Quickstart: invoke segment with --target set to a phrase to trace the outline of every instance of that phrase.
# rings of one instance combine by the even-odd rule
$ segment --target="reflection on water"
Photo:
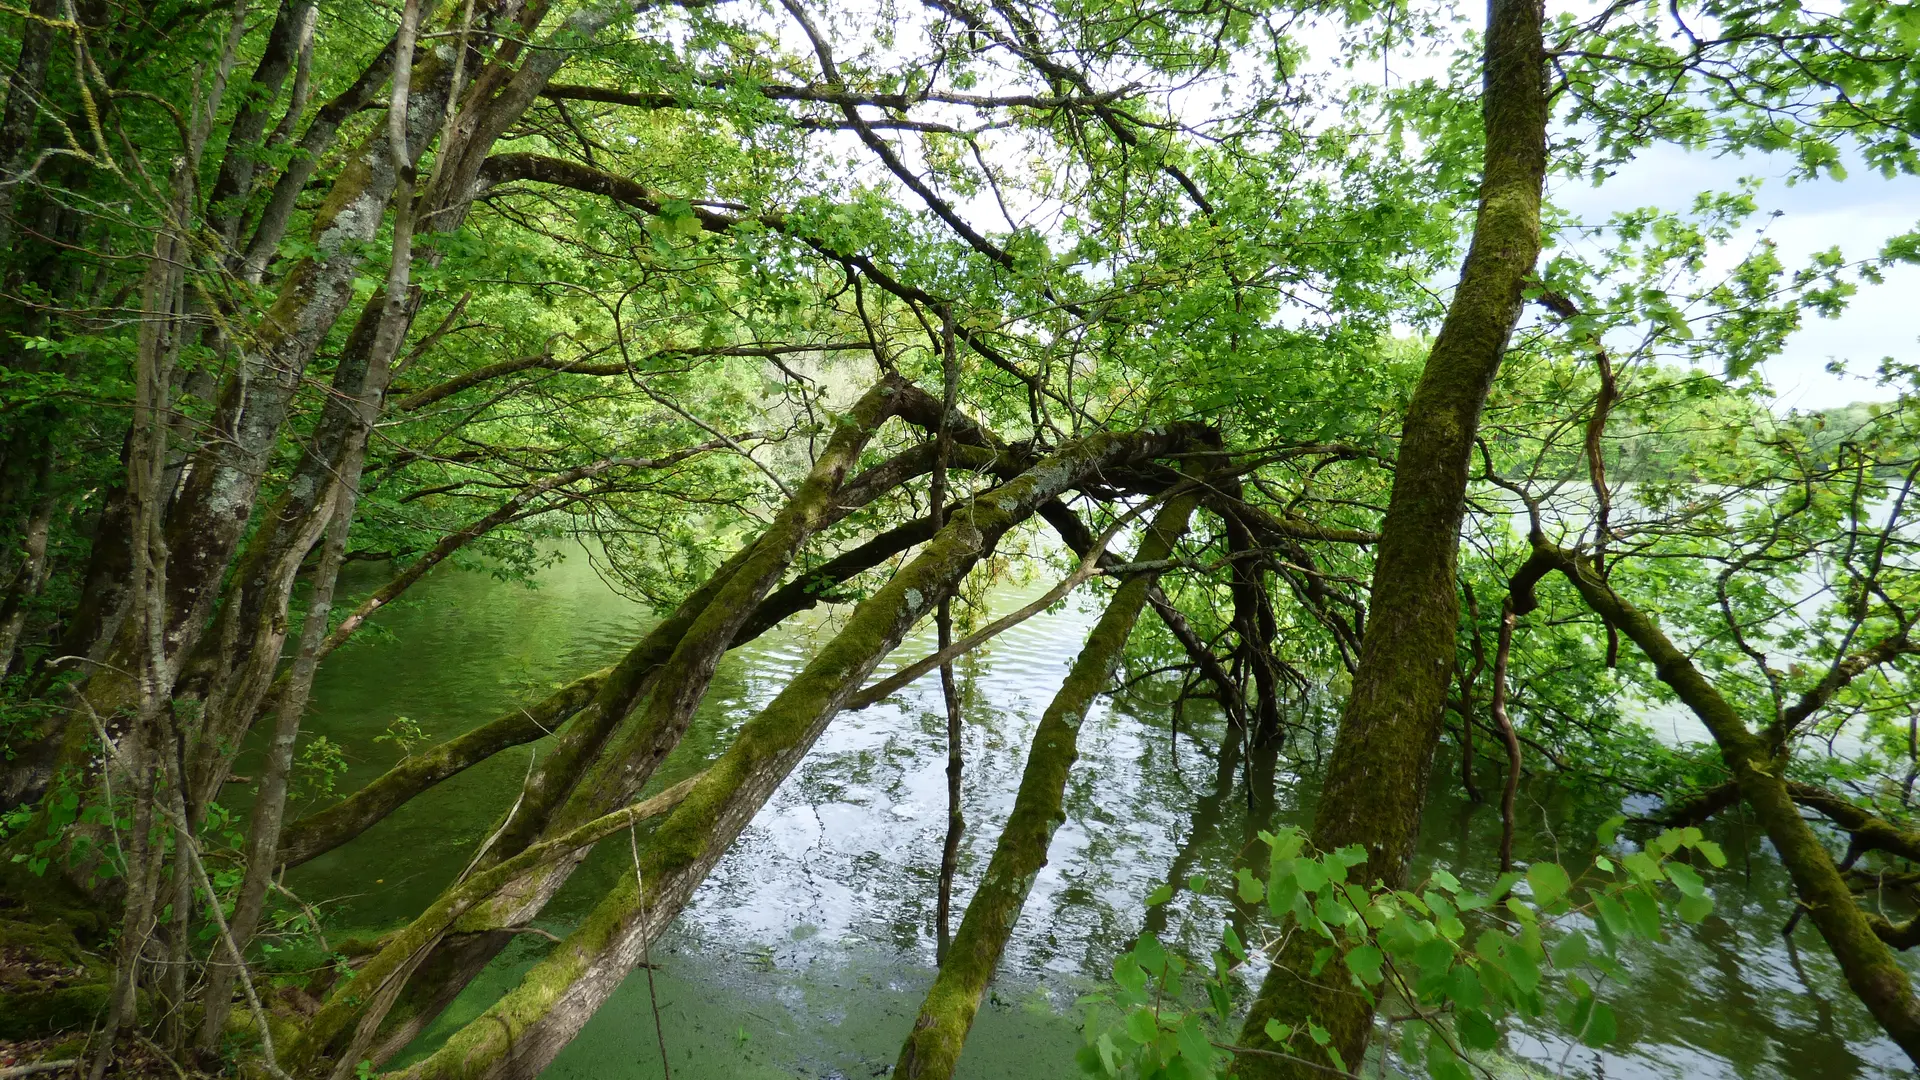
[[[752,823],[653,954],[668,1059],[677,1077],[874,1077],[888,1072],[932,974],[933,894],[945,824],[944,719],[932,676],[885,703],[840,717]],[[1237,755],[1216,758],[1221,725],[1191,708],[1176,741],[1164,712],[1143,703],[1102,701],[1088,717],[1068,794],[1068,810],[961,1064],[969,1080],[1071,1076],[1078,1037],[1070,1006],[1142,929],[1141,899],[1161,882],[1200,872],[1224,881],[1254,832],[1271,820],[1305,824],[1314,784],[1282,771],[1269,799],[1248,797]],[[1626,1052],[1593,1052],[1546,1025],[1510,1037],[1517,1075],[1846,1079],[1906,1075],[1903,1056],[1879,1034],[1809,927],[1797,932],[1797,954],[1778,935],[1789,913],[1784,875],[1759,837],[1735,820],[1719,827],[1732,865],[1714,878],[1718,910],[1700,927],[1632,957],[1633,985],[1611,989]],[[345,745],[353,756],[345,787],[360,785],[390,766],[397,752],[372,740],[403,714],[437,738],[450,737],[618,656],[648,622],[646,611],[610,592],[578,556],[543,574],[534,590],[455,570],[436,573],[378,619],[383,639],[346,649],[323,668],[308,729]],[[460,869],[526,772],[539,744],[502,754],[420,798],[352,843],[293,872],[289,884],[351,930],[384,931],[416,912]],[[964,904],[1012,802],[1032,730],[1096,614],[1071,607],[1027,622],[957,666],[967,722],[967,829],[955,902]],[[698,770],[835,628],[831,614],[817,613],[728,656],[688,736],[655,786]],[[550,1077],[650,1078],[662,1072],[645,977],[631,978],[547,1072]],[[1430,809],[1421,856],[1487,885],[1499,829],[1497,813],[1446,794]],[[1544,790],[1523,801],[1525,846],[1577,861],[1596,823],[1615,810]],[[500,957],[423,1038],[417,1054],[479,1012],[551,944],[527,935]],[[1182,895],[1150,929],[1204,957],[1229,909],[1219,898]],[[590,857],[542,919],[561,932],[626,868],[624,844]],[[931,645],[931,629],[905,644],[894,663],[922,655]],[[371,589],[382,571],[370,566],[351,584]]]

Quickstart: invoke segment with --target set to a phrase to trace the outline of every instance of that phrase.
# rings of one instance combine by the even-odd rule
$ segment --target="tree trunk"
[[[1548,108],[1540,0],[1490,0],[1484,62],[1485,164],[1475,231],[1455,295],[1407,410],[1388,510],[1382,527],[1360,660],[1328,769],[1312,831],[1312,842],[1323,851],[1359,843],[1369,855],[1358,879],[1400,886],[1413,853],[1454,659],[1459,604],[1454,573],[1471,454],[1480,413],[1523,305],[1523,290],[1538,256]],[[1333,1033],[1333,1045],[1348,1062],[1360,1062],[1372,1029],[1373,1005],[1349,989],[1308,980],[1312,952],[1303,935],[1293,935],[1265,981],[1241,1032],[1241,1044],[1258,1050],[1272,1047],[1264,1027],[1271,1018],[1301,1029],[1309,1016]],[[1316,1076],[1322,1069],[1255,1053],[1239,1059],[1240,1072],[1251,1080]]]
[[[838,516],[834,497],[868,441],[894,411],[905,384],[890,375],[856,402],[791,500],[756,541],[737,554],[614,666],[526,782],[520,797],[477,862],[483,870],[517,854],[541,838],[570,830],[630,800],[683,733],[718,664],[810,535]],[[423,965],[423,984],[398,1001],[394,1027],[382,1043],[383,1052],[431,1019],[507,941],[498,930],[522,924],[542,908],[578,864],[579,858],[564,859],[475,907]],[[325,1044],[341,1033],[316,1030],[312,1052],[339,1053]]]
[[[1890,1038],[1920,1067],[1920,998],[1916,998],[1909,977],[1857,901],[1825,845],[1798,810],[1780,764],[1765,738],[1751,730],[1733,707],[1649,616],[1620,597],[1583,558],[1553,547],[1536,534],[1533,561],[1515,577],[1513,604],[1521,614],[1535,607],[1531,583],[1549,568],[1560,571],[1575,587],[1587,605],[1641,649],[1655,666],[1658,675],[1708,728],[1745,802],[1752,808],[1790,876],[1801,907],[1829,945],[1849,985]]]
[[[53,455],[47,453],[37,479],[38,493],[25,523],[19,556],[15,562],[14,575],[0,604],[0,679],[10,674],[14,667],[14,658],[34,602],[46,582],[48,574],[48,545],[54,511],[57,501],[51,482]]]
[[[1065,818],[1064,793],[1069,771],[1077,756],[1077,735],[1091,704],[1108,687],[1157,572],[1129,577],[1113,596],[1036,729],[1014,805],[980,885],[967,906],[963,919],[903,1048],[893,1075],[908,1080],[944,1080],[953,1076],[969,1029],[1036,877],[1044,865],[1051,837]],[[1142,564],[1169,559],[1198,498],[1192,494],[1173,497],[1158,513],[1133,560]]]
[[[353,839],[422,792],[505,749],[540,739],[553,733],[590,702],[613,669],[609,668],[581,677],[534,704],[517,708],[444,744],[412,755],[355,793],[289,825],[280,838],[281,865],[296,866]],[[799,576],[769,596],[732,642],[733,649],[746,644],[793,615],[831,598],[827,590],[933,537],[930,518],[921,518],[883,533]],[[657,663],[670,652],[670,646],[649,650]]]

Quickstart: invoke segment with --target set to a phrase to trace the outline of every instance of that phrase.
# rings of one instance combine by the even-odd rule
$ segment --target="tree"
[[[551,1060],[628,972],[827,724],[987,640],[1033,607],[956,636],[951,620],[1042,527],[1070,552],[1049,599],[1110,588],[1107,613],[1036,742],[1014,816],[902,1058],[903,1070],[948,1075],[1056,824],[1078,719],[1131,657],[1220,706],[1247,771],[1319,721],[1301,701],[1346,694],[1311,845],[1335,858],[1359,844],[1361,885],[1402,885],[1442,732],[1455,730],[1468,783],[1492,744],[1510,794],[1524,768],[1599,759],[1612,785],[1697,780],[1704,814],[1730,800],[1711,754],[1627,754],[1635,729],[1615,690],[1763,720],[1714,728],[1743,799],[1768,807],[1818,923],[1874,1014],[1898,1035],[1911,1008],[1884,972],[1913,932],[1838,900],[1868,847],[1904,859],[1915,754],[1849,770],[1794,755],[1795,734],[1869,685],[1904,703],[1903,507],[1867,525],[1912,460],[1906,402],[1837,431],[1775,418],[1756,370],[1808,313],[1827,314],[1911,247],[1789,271],[1763,247],[1716,283],[1702,269],[1753,208],[1744,192],[1704,196],[1692,215],[1630,214],[1608,226],[1619,247],[1585,258],[1557,244],[1545,177],[1595,178],[1652,143],[1788,152],[1806,175],[1836,173],[1849,148],[1883,171],[1912,170],[1911,19],[1902,9],[1606,8],[1585,22],[1502,0],[1452,76],[1400,84],[1314,61],[1304,42],[1332,34],[1358,59],[1448,41],[1444,10],[1402,5],[1070,5],[942,0],[884,13],[783,5],[286,0],[275,5],[41,3],[0,14],[15,32],[0,132],[0,494],[7,888],[114,958],[85,977],[106,1003],[94,1074],[142,1038],[201,1065],[341,1078],[392,1059],[544,907],[593,845],[627,830],[635,872],[485,1015],[407,1072],[530,1076]],[[402,759],[385,777],[318,807],[290,803],[314,673],[437,566],[483,566],[525,580],[564,538],[590,538],[609,576],[665,615],[612,666]],[[540,740],[539,763],[460,876],[404,928],[306,989],[321,1005],[294,1033],[276,1028],[255,938],[281,902],[276,874],[358,837],[411,799],[508,748]],[[695,780],[651,792],[726,652],[822,603],[847,607],[843,628]],[[1242,1076],[1279,1068],[1269,1020],[1330,1031],[1326,1059],[1358,1062],[1374,1025],[1371,990],[1321,978],[1299,950],[1283,955],[1238,1039]],[[1788,564],[1814,550],[1837,561],[1836,606],[1817,631],[1776,629]],[[1698,603],[1688,629],[1737,647],[1676,667],[1657,621],[1627,600],[1645,576]],[[1737,474],[1770,499],[1804,490],[1805,513],[1731,524],[1686,501]],[[1748,645],[1771,633],[1789,650],[1817,637],[1827,675],[1801,687]],[[940,651],[875,684],[870,674],[922,618],[941,623]],[[394,564],[374,594],[335,613],[340,569],[357,558]],[[1593,612],[1544,623],[1531,585],[1554,570]],[[266,748],[244,824],[223,800],[248,741]],[[1860,850],[1835,861],[1792,809],[1796,800],[1833,820]],[[1518,541],[1507,501],[1588,528]],[[1138,521],[1153,522],[1131,564],[1109,550]],[[1443,304],[1424,284],[1457,264],[1460,284]],[[1869,788],[1904,768],[1897,805]],[[1788,720],[1787,688],[1820,700]]]

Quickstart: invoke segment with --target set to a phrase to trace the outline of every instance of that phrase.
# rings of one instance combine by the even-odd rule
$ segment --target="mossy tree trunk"
[[[1548,102],[1540,0],[1490,0],[1483,66],[1486,152],[1476,226],[1461,278],[1406,414],[1390,501],[1381,532],[1360,661],[1330,760],[1311,834],[1315,845],[1328,850],[1358,843],[1368,852],[1361,880],[1401,885],[1414,850],[1453,663],[1458,612],[1456,565],[1472,447],[1484,401],[1504,355],[1541,245],[1540,208],[1546,161]],[[1270,1018],[1299,1028],[1309,1016],[1328,1029],[1345,1061],[1359,1062],[1372,1030],[1373,1005],[1350,988],[1309,978],[1311,946],[1295,934],[1265,980],[1239,1040],[1255,1050],[1273,1046],[1264,1029]],[[1238,1060],[1242,1076],[1255,1079],[1321,1076],[1323,1068],[1252,1053]]]
[[[892,413],[902,382],[888,376],[862,396],[843,417],[803,483],[757,539],[724,567],[695,597],[623,659],[529,784],[516,811],[484,861],[487,865],[516,854],[540,836],[570,829],[624,804],[638,791],[684,732],[724,653],[830,512],[836,494],[868,442]],[[552,891],[542,887],[525,901],[537,908]],[[520,920],[500,909],[509,922]]]
[[[1755,732],[1712,683],[1665,634],[1653,619],[1617,594],[1588,559],[1553,546],[1537,533],[1533,538],[1534,556],[1514,579],[1512,608],[1521,615],[1536,607],[1532,584],[1550,570],[1563,574],[1590,608],[1647,654],[1658,675],[1708,729],[1744,801],[1753,810],[1792,880],[1799,904],[1831,949],[1847,982],[1888,1036],[1920,1067],[1920,1004],[1908,975],[1856,899],[1826,845],[1800,813],[1773,747],[1762,733]]]
[[[563,834],[631,800],[684,731],[720,660],[809,538],[840,515],[835,498],[868,441],[896,409],[906,382],[888,375],[858,399],[844,416],[805,480],[760,536],[733,556],[667,618],[653,628],[599,680],[590,702],[579,708],[532,774],[476,864],[482,870],[496,866],[545,838]],[[454,933],[429,944],[433,954],[414,965],[419,977],[392,1005],[393,1014],[373,1056],[378,1059],[408,1042],[511,940],[506,928],[521,925],[540,911],[584,856],[582,852],[517,881],[467,912]],[[314,1047],[314,1052],[339,1053],[340,1047]],[[592,782],[589,794],[577,789]]]
[[[1044,867],[1051,837],[1065,818],[1064,793],[1070,769],[1077,757],[1077,735],[1094,700],[1109,685],[1157,572],[1145,572],[1126,579],[1110,601],[1036,728],[1016,799],[981,883],[970,901],[892,1074],[910,1080],[942,1080],[953,1076],[969,1029],[1039,871]],[[1153,564],[1170,558],[1198,498],[1191,494],[1175,496],[1160,510],[1139,547],[1135,562]]]
[[[614,669],[608,668],[580,677],[537,702],[509,710],[497,718],[447,742],[412,755],[349,796],[309,814],[285,827],[280,842],[280,864],[293,867],[350,841],[423,792],[504,750],[552,735],[596,697],[600,685]],[[733,649],[754,640],[792,615],[833,599],[832,588],[933,537],[932,517],[924,517],[886,531],[801,574],[768,596],[733,640]],[[657,641],[651,648],[657,664],[671,651]]]

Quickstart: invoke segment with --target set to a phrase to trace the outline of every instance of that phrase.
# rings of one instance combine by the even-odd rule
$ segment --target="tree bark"
[[[235,243],[241,218],[241,204],[251,189],[257,156],[281,89],[301,47],[301,29],[307,25],[316,0],[281,0],[264,49],[238,111],[229,126],[224,157],[206,201],[210,209],[209,225],[230,246]]]
[[[1531,563],[1515,577],[1514,606],[1522,614],[1537,605],[1530,584],[1549,570],[1557,570],[1571,582],[1587,605],[1647,654],[1658,675],[1708,728],[1745,802],[1753,810],[1793,882],[1801,907],[1829,945],[1847,982],[1890,1038],[1920,1067],[1920,1005],[1907,974],[1857,902],[1827,848],[1796,807],[1790,785],[1769,742],[1754,730],[1649,616],[1619,596],[1584,558],[1554,547],[1535,534]]]
[[[348,842],[422,792],[507,748],[531,742],[550,734],[588,703],[611,669],[603,669],[578,678],[533,705],[510,709],[498,718],[445,743],[410,755],[389,771],[351,795],[290,823],[280,834],[278,861],[284,867],[297,866]]]
[[[286,827],[280,840],[281,865],[296,866],[353,839],[422,792],[505,749],[549,736],[594,699],[599,686],[612,671],[611,667],[582,677],[534,704],[510,710],[499,717],[442,745],[412,755],[357,792]],[[832,599],[831,588],[933,537],[931,519],[923,517],[881,534],[800,575],[767,597],[735,638],[732,648],[743,646],[795,614]],[[658,648],[656,659],[664,658],[668,649]]]
[[[794,497],[757,540],[736,554],[614,666],[526,782],[520,798],[477,863],[483,869],[511,857],[544,836],[564,832],[631,799],[682,733],[716,666],[808,537],[843,513],[834,498],[867,441],[896,408],[906,384],[890,375],[854,404]],[[519,925],[539,911],[569,876],[578,859],[562,861],[475,907],[423,965],[423,983],[398,1002],[393,1026],[380,1046],[382,1053],[425,1024],[506,942],[499,928]]]
[[[675,636],[667,656],[642,666],[624,660],[548,761],[528,788],[516,816],[489,859],[511,856],[543,831],[569,829],[631,799],[678,741],[725,651],[808,539],[826,519],[836,492],[881,424],[892,414],[899,383],[889,376],[854,403],[795,495],[711,592],[711,597]]]

